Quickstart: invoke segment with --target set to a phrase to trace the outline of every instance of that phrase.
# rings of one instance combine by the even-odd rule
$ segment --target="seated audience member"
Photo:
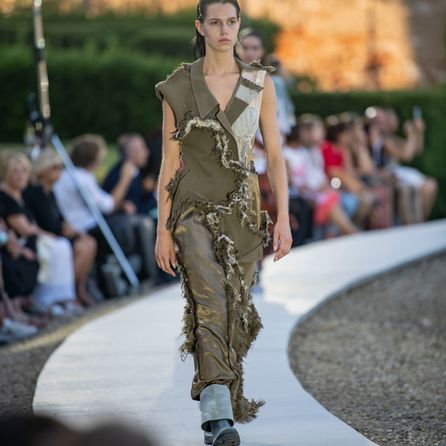
[[[412,167],[401,165],[401,163],[410,162],[424,151],[424,140],[425,124],[421,117],[405,121],[404,126],[405,138],[397,135],[400,123],[398,116],[392,108],[369,107],[366,112],[367,119],[378,127],[378,132],[371,144],[371,150],[378,167],[385,168],[391,172],[396,180],[396,187],[398,195],[398,208],[400,221],[404,224],[409,224],[423,221],[428,219],[437,195],[438,183],[434,178],[429,177]]]
[[[270,75],[274,83],[277,101],[277,119],[280,131],[285,142],[286,137],[291,131],[291,130],[296,124],[295,108],[288,91],[287,79],[285,71],[279,59],[273,54],[268,54],[265,58],[265,65],[273,66],[277,70]]]
[[[343,234],[350,234],[358,232],[357,228],[343,210],[341,206],[339,192],[330,187],[324,168],[324,164],[320,147],[324,138],[324,128],[321,119],[314,115],[301,115],[298,120],[298,124],[287,138],[287,144],[283,151],[285,158],[291,183],[296,189],[298,194],[310,202],[314,208],[314,223],[321,226],[330,222],[338,226]]]
[[[118,185],[122,170],[128,166],[133,167],[133,176],[124,198],[123,208],[128,216],[130,221],[136,232],[138,241],[138,245],[143,263],[143,270],[146,276],[154,278],[158,277],[159,273],[154,254],[155,244],[156,224],[153,219],[148,217],[157,206],[157,201],[155,195],[156,181],[150,176],[144,178],[142,169],[146,166],[149,158],[150,152],[143,138],[138,134],[131,133],[122,135],[118,140],[117,144],[121,155],[121,159],[117,163],[110,171],[104,181],[102,186],[105,191],[113,194]]]
[[[351,124],[352,128],[352,136],[350,144],[350,154],[346,157],[346,161],[351,165],[351,169],[356,171],[360,178],[373,192],[378,198],[378,203],[371,212],[369,220],[369,225],[368,229],[379,229],[391,227],[393,224],[393,181],[392,177],[381,174],[376,167],[368,149],[368,136],[367,131],[374,132],[373,128],[364,125],[364,121],[358,114],[346,112],[340,115],[340,121]]]
[[[341,189],[341,200],[348,202],[358,202],[357,208],[353,215],[353,220],[355,224],[363,227],[373,208],[376,205],[377,199],[374,194],[361,180],[349,161],[349,147],[352,135],[352,129],[351,125],[339,121],[338,117],[334,116],[327,117],[327,133],[326,140],[322,146],[322,152],[324,160],[324,167],[333,187]],[[343,204],[344,209],[350,207],[348,203]]]
[[[151,131],[146,135],[145,140],[150,152],[150,156],[146,165],[142,170],[142,174],[145,179],[145,185],[148,190],[153,190],[156,200],[157,196],[158,181],[162,159],[162,130],[157,128],[157,129]],[[158,213],[158,207],[151,209],[150,216],[157,219]]]
[[[28,320],[28,317],[22,310],[21,304],[24,304],[20,297],[31,295],[37,283],[37,278],[39,266],[35,253],[27,247],[21,245],[14,232],[8,228],[3,219],[0,219],[0,234],[3,241],[0,248],[0,257],[2,261],[2,274],[5,279],[5,283],[2,288],[3,292],[9,296],[6,304],[11,303],[11,306],[7,308],[8,316],[14,319],[23,321]]]
[[[74,277],[71,246],[68,240],[62,237],[56,237],[42,230],[36,223],[32,213],[23,200],[22,192],[28,185],[31,169],[31,165],[27,157],[22,153],[6,150],[0,156],[0,199],[3,209],[5,222],[23,242],[23,246],[34,252],[39,262],[38,284],[33,291],[32,299],[30,303],[33,309],[38,312],[54,315],[76,314],[82,310],[75,302]]]
[[[90,426],[86,429],[76,429],[51,416],[40,414],[5,414],[0,417],[0,444],[6,446],[150,446],[161,445],[152,434],[148,434],[146,429],[144,432],[118,419],[105,420]]]
[[[75,167],[75,176],[103,214],[110,214],[114,211],[122,208],[123,202],[134,174],[134,165],[128,162],[121,171],[118,184],[111,195],[99,187],[95,176],[95,172],[101,164],[106,151],[106,144],[104,139],[98,135],[85,134],[78,137],[72,142],[71,159]],[[66,221],[76,230],[83,233],[90,231],[97,226],[97,222],[84,201],[69,173],[65,169],[53,188],[57,203]]]
[[[134,175],[135,169],[132,163],[125,163],[121,170],[118,184],[110,194],[99,187],[94,173],[100,165],[106,151],[106,144],[102,136],[86,134],[78,137],[74,140],[71,153],[71,158],[75,168],[75,174],[78,181],[89,196],[106,218],[126,254],[130,253],[127,249],[133,249],[133,243],[127,243],[120,237],[123,233],[128,234],[131,230],[130,224],[125,215],[112,213],[122,208],[125,197]],[[84,201],[69,173],[65,169],[53,188],[55,197],[59,208],[65,220],[79,233],[88,233],[96,239],[98,246],[97,264],[101,264],[110,250],[98,226],[95,218]]]
[[[255,61],[257,61],[264,64],[264,58],[266,54],[266,50],[264,40],[264,36],[258,31],[252,28],[244,28],[240,33],[241,57],[244,62],[249,64]]]
[[[37,225],[42,229],[57,236],[62,236],[70,240],[73,247],[73,256],[77,295],[80,302],[85,306],[95,305],[94,299],[87,293],[86,287],[88,276],[91,270],[96,254],[96,242],[93,237],[76,231],[71,225],[64,220],[57,204],[53,191],[53,187],[60,177],[63,169],[63,163],[53,150],[47,149],[40,153],[33,165],[34,182],[27,187],[23,193],[24,201],[35,217]]]
[[[267,163],[266,154],[261,135],[259,130],[256,135],[253,147],[253,160],[259,183],[260,199],[260,206],[267,211],[270,217],[273,222],[277,221],[277,209],[276,202],[269,180],[267,172]],[[299,229],[299,224],[293,212],[289,212],[290,220],[290,226],[292,231],[293,243],[296,243],[296,233]],[[271,243],[269,246],[264,248],[264,252],[265,256],[273,253],[273,248]],[[261,268],[261,263],[259,260],[259,271]],[[290,201],[290,208],[291,206],[291,199]],[[304,237],[301,231],[302,237]]]
[[[37,280],[38,265],[34,253],[27,248],[20,245],[17,240],[12,231],[7,229],[2,219],[0,219],[0,344],[4,344],[34,335],[38,331],[36,327],[42,327],[46,325],[47,321],[41,318],[31,316],[25,313],[21,306],[23,302],[19,296],[31,294]],[[13,299],[10,298],[5,287],[5,279],[13,293],[19,291],[19,295],[15,294]],[[6,259],[7,265],[3,264]]]
[[[152,208],[157,207],[157,202],[155,196],[155,186],[152,181],[148,181],[143,175],[143,168],[147,165],[150,154],[151,153],[141,135],[137,134],[124,134],[118,140],[117,144],[121,158],[110,171],[103,182],[102,188],[111,194],[118,185],[122,170],[126,165],[130,165],[129,169],[133,169],[133,176],[126,193],[124,197],[124,207],[128,207],[128,212],[132,214],[137,213],[144,215],[148,215]]]

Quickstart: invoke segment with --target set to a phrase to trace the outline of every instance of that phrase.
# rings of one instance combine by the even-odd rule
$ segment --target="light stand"
[[[83,200],[90,211],[127,278],[130,284],[136,289],[139,285],[139,281],[137,277],[110,228],[96,204],[86,190],[82,183],[78,180],[74,166],[62,142],[58,136],[54,131],[50,122],[51,114],[49,99],[49,83],[47,71],[47,66],[44,54],[45,42],[43,30],[42,9],[42,0],[33,0],[34,41],[38,79],[38,83],[39,111],[32,110],[31,115],[31,121],[33,124],[37,143],[31,155],[34,159],[41,150],[46,150],[50,143],[54,148],[62,160],[70,177],[74,183]]]

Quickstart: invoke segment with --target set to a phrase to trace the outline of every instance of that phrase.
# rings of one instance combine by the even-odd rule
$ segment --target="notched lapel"
[[[204,56],[191,64],[191,68],[190,73],[192,90],[197,107],[201,118],[205,118],[215,108],[219,109],[219,104],[213,96],[209,91],[205,82],[203,72]]]
[[[224,112],[220,110],[220,106],[218,102],[209,90],[204,78],[203,70],[204,56],[191,64],[191,70],[190,70],[192,90],[199,114],[202,119],[208,117],[213,112],[215,112],[215,116],[220,123],[236,143],[231,124]],[[234,151],[234,155],[237,155],[238,160],[238,154]]]
[[[243,62],[236,57],[235,59],[240,68],[241,78],[231,102],[229,103],[226,111],[222,111],[218,102],[214,96],[210,91],[205,81],[203,71],[204,57],[198,59],[191,64],[190,74],[192,90],[199,114],[202,119],[211,116],[215,112],[215,116],[237,145],[233,130],[232,125],[245,110],[254,98],[263,90],[263,86],[254,82],[258,68],[254,68],[250,65]],[[235,159],[238,159],[238,150],[234,150]]]

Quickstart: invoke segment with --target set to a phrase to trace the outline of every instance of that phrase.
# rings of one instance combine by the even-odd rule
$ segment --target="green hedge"
[[[138,54],[126,54],[122,51],[102,52],[69,50],[48,52],[48,69],[50,81],[50,97],[54,126],[62,138],[69,138],[86,131],[99,132],[109,140],[113,140],[124,130],[144,131],[159,125],[161,112],[160,101],[155,97],[154,84],[164,78],[180,60],[167,59],[158,56],[144,57]],[[28,93],[34,89],[35,70],[31,54],[19,47],[1,53],[0,62],[0,79],[3,95],[0,105],[0,139],[4,141],[21,141],[26,118],[26,101]]]
[[[148,16],[143,14],[127,16],[120,16],[109,14],[90,19],[86,18],[79,14],[57,14],[44,8],[44,30],[48,49],[63,49],[92,47],[101,50],[117,47],[122,47],[122,51],[141,51],[147,54],[167,54],[171,57],[190,58],[192,53],[191,40],[195,34],[194,29],[195,11],[188,9],[172,15],[161,14]],[[6,46],[15,45],[30,45],[32,41],[32,17],[30,12],[0,17],[0,45]],[[272,50],[274,37],[279,28],[266,20],[251,20],[243,18],[244,26],[249,25],[261,30],[266,37],[268,50]]]
[[[104,52],[74,50],[48,51],[51,104],[55,129],[62,138],[68,139],[84,132],[98,132],[112,142],[122,131],[135,131],[144,132],[161,124],[161,106],[154,93],[154,84],[164,78],[182,59],[169,59],[158,56],[145,56],[140,53],[126,53],[118,48]],[[410,117],[413,105],[422,107],[427,126],[426,150],[423,155],[415,160],[414,165],[424,172],[437,178],[440,182],[441,194],[434,212],[435,217],[446,216],[446,89],[439,88],[430,90],[361,93],[355,92],[331,94],[314,93],[308,94],[295,94],[293,98],[298,113],[311,112],[324,116],[346,110],[362,113],[371,104],[393,105],[402,118]],[[0,103],[0,141],[22,141],[26,117],[26,100],[28,93],[32,91],[35,73],[31,52],[21,47],[0,51],[0,84],[2,88],[2,99]]]

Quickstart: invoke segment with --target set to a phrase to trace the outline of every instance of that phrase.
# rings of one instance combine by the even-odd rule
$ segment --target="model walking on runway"
[[[183,321],[184,342],[181,347],[182,358],[193,353],[195,370],[191,391],[191,398],[200,402],[201,424],[207,444],[233,446],[241,444],[234,422],[247,423],[254,419],[264,400],[247,400],[243,394],[243,360],[262,326],[250,290],[256,279],[256,261],[263,258],[263,246],[268,246],[271,241],[268,225],[272,223],[267,212],[260,209],[260,193],[252,152],[254,137],[259,124],[265,142],[269,177],[277,203],[278,218],[273,231],[274,260],[278,260],[289,252],[292,240],[289,225],[287,179],[285,163],[281,153],[279,128],[277,123],[274,85],[268,73],[275,69],[255,63],[245,64],[234,53],[240,27],[240,9],[237,1],[208,0],[199,2],[197,9],[195,52],[196,60],[191,63],[184,63],[155,87],[157,96],[163,103],[163,158],[159,180],[159,214],[155,254],[159,268],[175,276],[174,267],[180,272],[182,290],[186,300]]]

